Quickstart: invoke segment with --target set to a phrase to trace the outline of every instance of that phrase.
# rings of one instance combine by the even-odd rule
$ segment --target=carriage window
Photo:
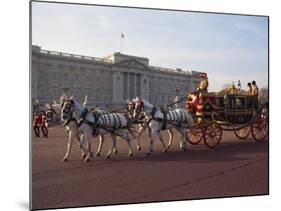
[[[253,108],[253,98],[248,98],[247,101],[247,109],[249,109]]]
[[[229,106],[231,109],[235,109],[236,105],[236,102],[235,97],[231,96],[229,96]]]
[[[216,97],[216,103],[218,107],[224,107],[224,101],[223,97]]]
[[[236,101],[237,107],[238,109],[242,109],[245,108],[245,98],[237,98]]]

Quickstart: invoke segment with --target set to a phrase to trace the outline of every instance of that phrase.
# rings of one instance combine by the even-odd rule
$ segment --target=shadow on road
[[[260,143],[251,142],[245,143],[241,143],[237,142],[233,143],[222,144],[212,149],[206,147],[202,145],[195,148],[190,149],[184,152],[181,152],[177,150],[169,151],[167,153],[163,154],[156,152],[147,157],[145,152],[135,154],[137,155],[131,160],[138,161],[146,161],[150,162],[157,161],[173,161],[180,162],[178,161],[201,162],[225,162],[243,160],[249,160],[248,155],[254,153],[268,153],[268,142]],[[124,157],[124,155],[120,155],[116,157],[112,156],[112,160],[117,162],[128,161],[128,158]]]

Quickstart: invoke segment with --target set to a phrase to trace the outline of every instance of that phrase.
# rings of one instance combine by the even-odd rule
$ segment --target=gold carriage
[[[223,131],[233,131],[236,136],[241,139],[246,139],[251,133],[254,139],[258,142],[262,142],[268,138],[268,114],[261,112],[257,96],[250,95],[244,92],[228,93],[230,92],[220,92],[218,93],[202,92],[197,91],[187,95],[186,108],[193,116],[195,121],[195,127],[188,129],[187,138],[188,142],[195,145],[200,143],[203,139],[205,144],[209,147],[212,148],[216,146],[221,142]]]

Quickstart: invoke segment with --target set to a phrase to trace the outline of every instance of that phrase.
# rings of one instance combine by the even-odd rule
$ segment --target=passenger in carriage
[[[247,85],[246,93],[248,94],[252,94],[252,87],[250,81]]]
[[[258,107],[258,104],[259,90],[257,86],[255,81],[252,81],[252,95],[255,96],[253,103],[254,105],[254,107],[257,111]]]
[[[229,94],[234,95],[235,93],[236,95],[238,91],[236,87],[235,86],[234,82],[232,82],[232,84],[229,89]]]
[[[237,86],[240,92],[241,88],[241,83],[239,79],[238,82]]]
[[[259,92],[259,90],[257,86],[255,81],[252,81],[252,86],[251,84],[252,90],[252,95],[257,96],[258,96]]]

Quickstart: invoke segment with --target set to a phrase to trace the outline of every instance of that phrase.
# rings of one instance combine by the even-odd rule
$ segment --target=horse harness
[[[71,118],[69,118],[64,122],[64,126],[67,126],[70,122],[74,122],[77,123],[77,121],[73,116],[73,111],[74,101],[72,100],[68,100],[67,102],[63,102],[61,106],[63,108],[65,103],[68,103],[65,106],[64,112],[62,113],[68,113],[70,117]]]
[[[117,114],[111,113],[109,112],[103,113],[99,111],[92,111],[92,114],[94,118],[94,120],[93,122],[86,119],[86,115],[87,116],[89,112],[87,108],[86,109],[85,107],[80,116],[80,119],[78,123],[78,127],[79,127],[84,123],[88,125],[92,128],[92,134],[94,137],[98,136],[99,132],[99,129],[103,129],[111,133],[115,133],[115,134],[120,136],[117,132],[118,129],[122,128],[127,128],[129,125],[122,127],[122,122],[120,118]],[[107,121],[108,122],[110,126],[111,122],[115,127],[106,126]],[[109,114],[112,114],[113,122],[111,120]],[[105,124],[100,124],[100,122],[101,121]],[[119,122],[120,126],[118,128],[118,124]]]
[[[156,120],[154,121],[162,122],[161,130],[165,130],[167,127],[167,125],[168,123],[175,126],[180,127],[181,127],[183,123],[187,123],[187,120],[184,120],[182,112],[178,112],[180,113],[180,117],[181,121],[176,121],[177,118],[178,120],[178,115],[173,110],[169,111],[168,111],[164,108],[162,106],[161,111],[163,114],[163,118],[155,117],[155,115],[157,108],[155,107],[153,107],[151,112],[150,113],[150,117],[147,123],[148,124],[149,124],[151,120]],[[168,112],[170,112],[169,115],[172,115],[174,120],[168,120],[167,116]]]

